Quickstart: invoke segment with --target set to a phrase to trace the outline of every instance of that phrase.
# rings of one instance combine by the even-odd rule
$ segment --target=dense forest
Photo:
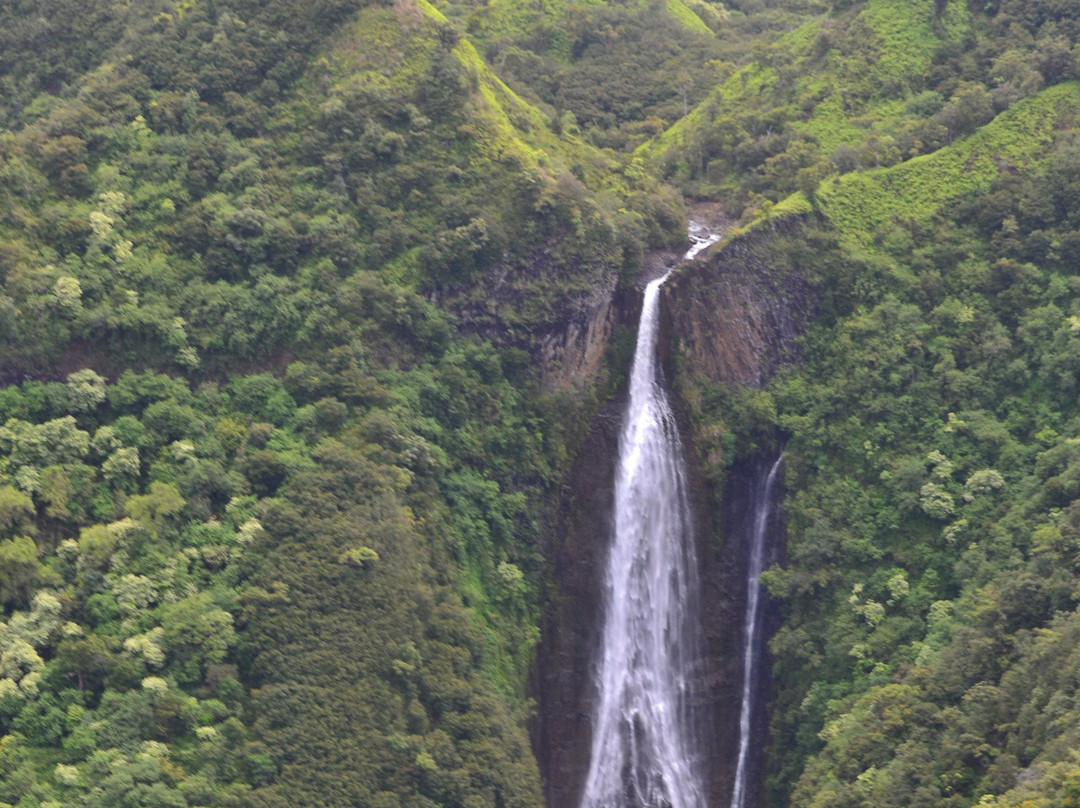
[[[633,297],[648,254],[684,241],[688,205],[709,203],[730,229],[723,243],[677,276],[723,267],[727,250],[748,249],[773,280],[804,288],[810,320],[776,373],[751,386],[708,376],[673,344],[675,386],[693,427],[687,441],[717,492],[737,460],[785,444],[786,561],[763,574],[782,622],[774,637],[766,802],[772,806],[1059,807],[1080,805],[1080,118],[1080,6],[1068,0],[360,0],[153,0],[139,4],[13,0],[0,15],[0,806],[508,808],[543,805],[540,775],[527,730],[539,621],[554,588],[547,548],[561,492],[594,415],[621,392],[634,336],[621,321],[607,328],[594,361],[575,358],[572,335],[622,295]]]

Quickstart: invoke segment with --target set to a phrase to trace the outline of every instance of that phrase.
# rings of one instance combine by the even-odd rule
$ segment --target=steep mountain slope
[[[607,332],[599,327],[587,347],[561,336],[602,313],[617,285],[637,270],[646,245],[681,237],[681,203],[634,164],[588,146],[509,91],[441,13],[422,1],[393,4],[201,3],[99,6],[85,16],[64,6],[3,8],[5,131],[0,148],[0,447],[0,802],[15,805],[538,805],[538,776],[524,730],[524,689],[537,618],[539,518],[574,434],[573,411],[591,399],[541,392],[541,367],[548,387],[594,385]]]
[[[772,440],[786,443],[788,560],[765,576],[784,619],[772,644],[775,684],[769,801],[795,805],[1069,805],[1076,795],[1073,670],[1078,575],[1070,518],[1076,500],[1070,460],[1079,422],[1075,397],[1076,281],[1075,236],[1077,84],[1060,82],[1075,72],[1076,11],[1045,3],[1004,3],[968,10],[954,4],[894,4],[870,1],[819,18],[781,40],[767,58],[746,67],[678,127],[645,148],[692,190],[719,194],[750,226],[710,256],[708,268],[688,269],[669,294],[684,395],[693,408],[698,451],[706,470],[720,480],[728,463]],[[747,334],[782,350],[776,375],[731,378],[717,358]],[[842,115],[826,95],[803,107],[790,104],[827,83],[843,95]],[[783,316],[817,311],[795,341]],[[743,314],[714,315],[720,299],[738,300]],[[783,290],[757,300],[752,289],[772,284]],[[915,36],[927,47],[897,46]]]

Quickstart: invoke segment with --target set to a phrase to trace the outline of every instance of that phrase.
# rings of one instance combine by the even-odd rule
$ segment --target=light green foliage
[[[965,483],[964,499],[970,501],[976,497],[991,494],[1005,486],[1005,481],[1000,473],[992,469],[981,469],[973,473]]]
[[[0,486],[0,536],[12,537],[17,533],[30,531],[33,525],[34,509],[32,499],[24,493],[11,486]]]
[[[76,463],[86,455],[90,444],[90,435],[77,427],[75,418],[69,415],[37,425],[16,419],[11,419],[0,428],[0,469],[13,471],[22,467],[42,467],[53,464]]]
[[[157,626],[146,633],[130,637],[125,640],[123,646],[125,651],[141,656],[151,669],[158,669],[165,663],[165,654],[162,647],[164,636],[164,628]]]
[[[361,546],[348,549],[339,556],[339,561],[344,564],[357,568],[366,569],[371,567],[378,562],[379,556],[377,552],[371,548],[366,546]]]
[[[67,382],[69,397],[69,404],[72,410],[80,413],[94,409],[105,401],[105,379],[91,369],[84,369],[68,375]]]
[[[39,652],[47,646],[50,639],[60,628],[60,601],[54,596],[45,592],[37,592],[29,613],[16,611],[6,623],[0,623],[0,702],[9,701],[1,709],[8,710],[12,702],[17,705],[28,700],[33,700],[39,693],[39,685],[44,662]]]
[[[796,189],[811,192],[827,176],[885,167],[931,152],[973,132],[996,114],[1073,74],[1067,65],[1058,68],[1047,44],[1044,58],[1029,38],[1005,29],[1010,12],[1002,12],[992,32],[984,29],[963,0],[899,2],[871,0],[855,4],[845,13],[813,18],[770,45],[756,44],[751,63],[729,74],[691,114],[640,149],[690,193],[720,196],[732,216],[745,218]],[[866,216],[881,216],[880,223],[907,210],[930,210],[988,183],[994,161],[967,151],[953,172],[939,165],[943,178],[920,190],[913,177],[897,172],[895,186],[882,194],[900,198],[896,207],[869,206]],[[769,178],[769,165],[808,143],[820,148],[824,160],[804,168],[803,187]],[[973,73],[965,60],[976,40],[998,59]],[[1039,141],[1039,134],[1024,131],[1024,136],[986,145],[992,154]],[[1005,159],[1014,166],[1033,152],[1013,153]],[[944,198],[918,200],[912,194],[942,193]],[[1047,109],[1065,100],[1063,96],[1045,100]],[[843,222],[841,230],[855,232],[852,222]],[[864,181],[861,172],[848,179],[857,184]],[[941,81],[946,74],[964,78]],[[821,190],[833,188],[827,180]],[[941,104],[927,103],[936,96]]]
[[[929,71],[935,52],[941,47],[959,47],[969,27],[969,15],[967,4],[959,0],[947,0],[941,14],[937,13],[935,0],[920,0],[900,4],[884,0],[869,0],[858,17],[878,40],[873,43],[877,58],[872,61],[873,76],[876,81],[887,86],[901,81],[917,86]]]
[[[712,33],[711,29],[697,12],[694,7],[680,0],[665,0],[665,8],[669,14],[688,30],[707,35]]]
[[[73,316],[81,310],[81,303],[82,289],[78,279],[68,276],[62,276],[56,280],[52,288],[52,294],[56,304],[63,313],[69,316]]]
[[[156,588],[151,580],[145,576],[128,573],[118,577],[112,585],[111,590],[117,604],[124,613],[131,617],[136,616],[148,609],[150,605],[156,602],[157,598]]]
[[[1080,86],[1067,84],[1050,89],[1010,110],[969,138],[948,148],[881,171],[854,173],[824,184],[816,197],[823,212],[847,238],[865,243],[898,219],[918,223],[926,222],[946,205],[966,195],[987,190],[999,174],[1002,165],[1036,167],[1047,152],[1057,121],[1068,119],[1080,110]]]
[[[155,533],[159,532],[167,519],[177,515],[185,505],[185,501],[173,484],[155,481],[151,483],[147,494],[131,497],[124,506],[128,514]]]
[[[937,483],[927,481],[920,490],[920,506],[925,513],[935,519],[945,519],[952,516],[955,511],[955,504],[950,493]]]
[[[138,450],[132,447],[120,447],[110,454],[102,464],[102,476],[110,483],[124,490],[128,490],[137,481],[140,471],[140,464]]]
[[[38,561],[38,549],[33,539],[26,536],[19,536],[14,538],[0,541],[0,603],[25,602],[40,582],[41,574]]]

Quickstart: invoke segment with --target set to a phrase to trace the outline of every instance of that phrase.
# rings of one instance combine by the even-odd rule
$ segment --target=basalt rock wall
[[[789,237],[802,226],[798,219],[773,225],[763,225],[716,248],[704,257],[681,268],[666,285],[663,303],[670,322],[672,351],[681,358],[680,371],[692,378],[699,375],[718,381],[760,388],[784,362],[797,361],[797,339],[814,311],[815,293],[800,271],[789,266],[778,267],[774,260],[776,240]]]
[[[532,726],[533,747],[544,779],[548,806],[577,806],[587,771],[591,738],[592,668],[600,643],[602,599],[608,544],[612,529],[614,480],[625,390],[624,383],[617,394],[597,411],[558,498],[556,520],[544,552],[548,565],[546,602],[531,689],[538,708]],[[612,300],[606,316],[616,323],[633,324],[641,313],[641,295],[630,292]],[[569,334],[562,347],[574,344]]]

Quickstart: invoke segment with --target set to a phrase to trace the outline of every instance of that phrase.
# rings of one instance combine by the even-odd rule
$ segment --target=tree
[[[0,541],[0,602],[7,606],[14,604],[26,604],[39,581],[40,575],[37,546],[31,537],[20,536],[9,540]]]
[[[152,534],[157,535],[168,519],[180,513],[186,503],[175,486],[170,483],[155,481],[150,484],[148,494],[130,497],[125,505],[125,510],[129,515],[143,524]]]
[[[67,383],[70,406],[74,412],[87,412],[99,406],[106,400],[106,388],[105,379],[91,369],[83,369],[67,376]]]
[[[934,118],[947,128],[950,141],[971,133],[977,128],[990,121],[994,116],[993,99],[985,86],[976,82],[966,81],[960,83],[948,102]]]
[[[0,537],[10,538],[19,533],[24,533],[33,530],[34,506],[30,497],[9,485],[0,486]]]
[[[229,650],[235,645],[236,639],[232,615],[216,605],[208,592],[200,592],[167,607],[162,615],[163,643],[171,671],[181,684],[193,684],[200,681],[207,667],[224,661]]]

